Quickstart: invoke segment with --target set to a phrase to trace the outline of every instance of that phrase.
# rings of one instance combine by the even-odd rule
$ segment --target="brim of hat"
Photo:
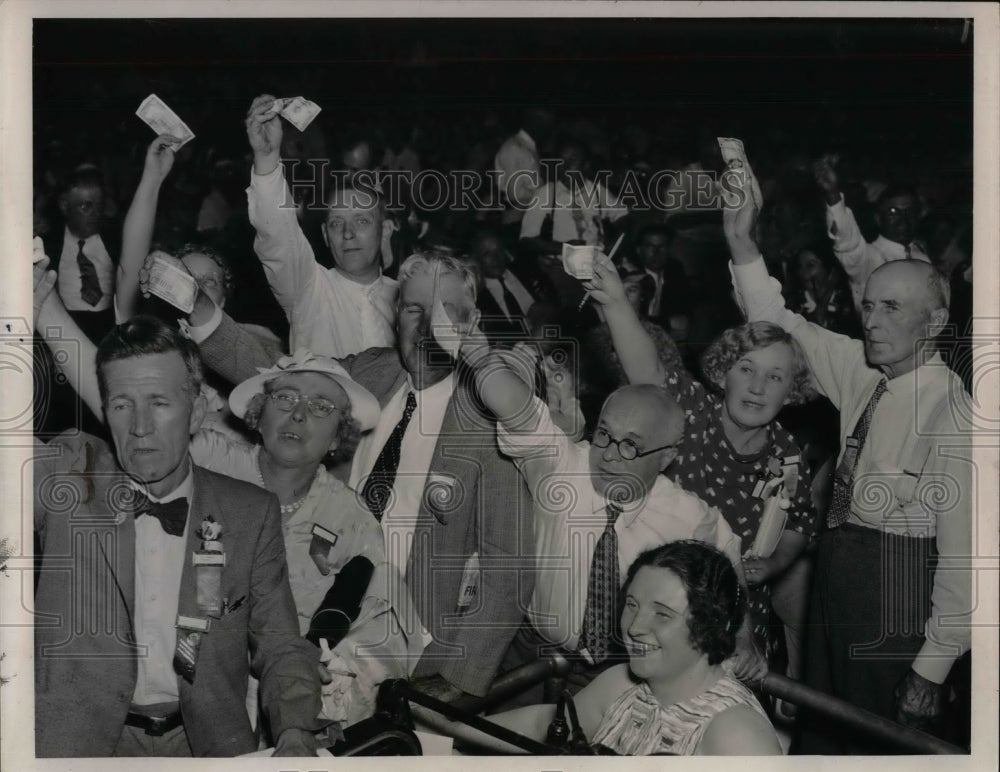
[[[287,371],[266,372],[250,378],[237,385],[229,395],[229,405],[233,414],[242,419],[245,415],[249,402],[255,394],[262,393],[266,383],[283,375],[304,372],[316,372],[331,378],[343,388],[349,399],[353,418],[359,423],[361,431],[368,431],[377,425],[381,412],[381,408],[376,398],[366,389],[350,379],[327,370],[303,368]]]

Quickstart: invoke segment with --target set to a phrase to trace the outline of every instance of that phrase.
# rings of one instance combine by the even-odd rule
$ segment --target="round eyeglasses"
[[[641,452],[633,441],[629,439],[614,439],[604,428],[597,428],[594,432],[592,439],[592,444],[597,447],[603,449],[608,447],[614,443],[620,455],[624,460],[629,461],[646,456],[659,451],[670,448],[675,447],[675,444],[669,444]]]
[[[308,397],[298,392],[290,390],[278,390],[267,395],[279,410],[283,412],[292,412],[301,401],[305,401],[306,407],[311,416],[318,418],[325,418],[342,409],[322,397]]]

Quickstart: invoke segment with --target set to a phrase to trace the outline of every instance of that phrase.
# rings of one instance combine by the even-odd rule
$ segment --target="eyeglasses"
[[[629,461],[646,456],[659,451],[670,448],[675,447],[675,444],[668,444],[652,449],[640,452],[635,443],[629,439],[623,439],[619,440],[613,439],[607,431],[601,428],[597,428],[594,432],[592,439],[592,444],[597,447],[603,449],[608,447],[614,443],[620,455],[624,460]]]
[[[328,418],[332,413],[342,409],[325,399],[317,397],[307,397],[293,390],[278,390],[267,395],[279,410],[283,412],[292,412],[301,401],[305,401],[308,412],[315,418]]]

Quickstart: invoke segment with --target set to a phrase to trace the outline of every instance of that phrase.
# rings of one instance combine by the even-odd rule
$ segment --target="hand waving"
[[[164,133],[153,140],[148,148],[145,159],[143,176],[158,182],[162,182],[170,172],[175,160],[175,152],[174,147],[181,140]]]
[[[259,174],[265,174],[274,169],[278,162],[283,134],[283,130],[278,112],[274,110],[276,98],[265,94],[255,98],[247,114],[245,122],[249,142],[255,157],[255,171]]]

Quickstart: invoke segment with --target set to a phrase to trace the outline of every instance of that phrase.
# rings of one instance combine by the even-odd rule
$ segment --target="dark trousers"
[[[934,539],[899,536],[848,524],[822,534],[818,549],[806,637],[804,676],[805,684],[895,721],[895,687],[909,670],[924,641],[923,626],[930,613],[936,554]],[[875,743],[854,731],[849,732],[824,717],[804,712],[801,717],[801,734],[793,751],[805,754],[890,754],[904,751]]]

